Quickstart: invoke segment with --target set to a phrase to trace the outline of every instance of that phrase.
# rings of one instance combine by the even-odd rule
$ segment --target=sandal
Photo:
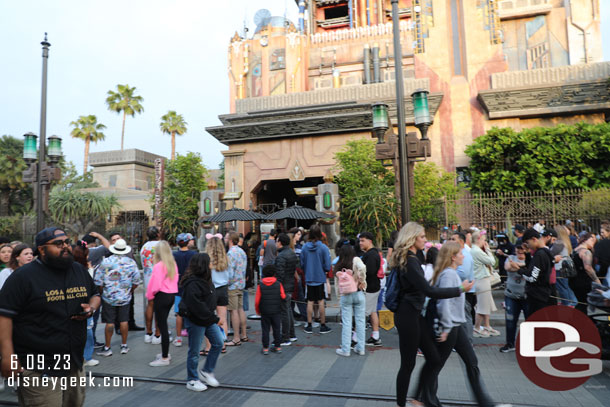
[[[202,350],[199,352],[200,356],[204,356],[204,357],[208,355],[209,351],[205,350]]]
[[[221,351],[221,354],[223,354],[227,353],[226,345],[225,347],[224,345]]]
[[[225,346],[240,346],[242,344],[241,341],[237,341],[237,342],[234,340],[232,340],[227,342],[226,341]]]
[[[247,336],[239,339],[241,340],[239,341],[244,342],[248,342],[249,340],[249,338]]]

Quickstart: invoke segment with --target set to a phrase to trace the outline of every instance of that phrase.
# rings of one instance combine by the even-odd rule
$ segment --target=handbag
[[[488,269],[490,276],[490,284],[492,288],[501,284],[501,278],[498,272],[494,271],[495,270]]]

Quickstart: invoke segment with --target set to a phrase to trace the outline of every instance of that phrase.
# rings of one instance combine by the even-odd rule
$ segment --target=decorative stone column
[[[340,238],[340,218],[339,189],[337,184],[333,183],[333,176],[329,169],[325,175],[324,178],[325,183],[318,185],[318,194],[316,198],[317,201],[316,206],[319,211],[330,214],[335,215],[334,218],[320,221],[322,231],[326,234],[330,249],[334,249],[335,245]]]
[[[201,192],[199,207],[199,214],[200,218],[211,216],[223,210],[223,203],[220,198],[222,190],[217,189],[217,184],[213,179],[208,185],[209,189]],[[206,241],[205,237],[206,233],[215,233],[216,229],[213,224],[203,222],[198,229],[197,245],[200,252],[205,249]]]

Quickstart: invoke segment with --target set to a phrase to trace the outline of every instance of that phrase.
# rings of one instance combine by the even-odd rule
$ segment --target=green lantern
[[[206,198],[204,201],[204,212],[207,216],[208,215],[212,212],[211,205],[211,200],[210,198]]]
[[[428,101],[428,91],[423,89],[418,89],[412,93],[412,98],[414,109],[414,118],[415,126],[421,130],[422,134],[422,140],[427,140],[427,129],[432,122],[430,115]]]
[[[328,192],[324,192],[323,197],[323,205],[324,209],[328,210],[331,209],[332,205],[332,197],[331,193],[327,191]]]
[[[377,135],[378,139],[378,144],[384,143],[384,135],[388,128],[388,105],[384,103],[376,103],[372,105],[372,124],[373,132]]]
[[[37,136],[30,132],[23,135],[25,136],[24,145],[23,158],[28,162],[34,162],[37,158]]]
[[[48,147],[47,154],[49,157],[51,162],[58,162],[62,155],[61,138],[55,135],[48,138]]]

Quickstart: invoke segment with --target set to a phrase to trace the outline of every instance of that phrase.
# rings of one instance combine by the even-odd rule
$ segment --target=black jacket
[[[408,254],[406,268],[401,266],[399,276],[401,287],[401,302],[409,302],[417,311],[422,310],[426,296],[439,299],[457,297],[462,293],[459,287],[442,288],[430,286],[425,277],[421,264],[417,255],[410,253]]]
[[[179,306],[179,315],[186,317],[192,322],[197,325],[207,327],[219,322],[219,319],[214,312],[216,308],[216,296],[213,284],[208,284],[201,278],[191,276],[184,281],[183,288],[182,299]]]
[[[292,293],[294,289],[294,283],[295,279],[294,276],[296,269],[299,264],[299,261],[294,251],[288,247],[283,247],[279,251],[278,256],[275,258],[274,263],[277,269],[276,276],[278,280],[283,286],[286,293]]]
[[[381,266],[381,260],[379,252],[376,248],[373,247],[363,254],[362,258],[361,258],[366,267],[366,279],[367,285],[366,292],[371,293],[375,293],[380,291],[380,281],[377,275],[378,271]]]
[[[553,265],[553,257],[549,249],[544,247],[536,251],[527,266],[518,270],[518,273],[522,275],[526,282],[525,291],[528,298],[532,298],[543,302],[548,301],[552,292],[552,288],[550,282],[550,277]]]

